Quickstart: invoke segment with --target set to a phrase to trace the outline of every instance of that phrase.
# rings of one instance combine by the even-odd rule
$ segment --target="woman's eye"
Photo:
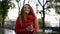
[[[24,8],[26,8],[25,6]]]

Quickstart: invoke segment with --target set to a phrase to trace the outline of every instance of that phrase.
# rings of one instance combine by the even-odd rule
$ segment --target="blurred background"
[[[39,32],[36,33],[39,34],[55,34],[55,33],[59,34],[60,28],[60,0],[0,0],[0,34],[15,34],[14,29],[17,17],[18,17],[18,13],[19,14],[21,9],[24,4],[30,4],[34,11],[37,18],[38,18],[39,22]]]

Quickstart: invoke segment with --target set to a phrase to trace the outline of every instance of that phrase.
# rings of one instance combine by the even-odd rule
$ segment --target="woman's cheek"
[[[25,11],[25,13],[29,14],[30,11]]]

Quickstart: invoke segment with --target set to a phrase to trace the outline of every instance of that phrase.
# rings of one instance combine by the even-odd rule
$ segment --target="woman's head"
[[[24,13],[27,13],[27,15],[30,11],[29,5],[24,5],[23,9]]]
[[[36,17],[34,12],[32,8],[29,4],[25,4],[22,8],[21,11],[21,15],[20,13],[21,17],[20,16],[21,20],[19,20],[23,22],[21,23],[24,23],[26,19],[25,13],[26,14],[31,14],[35,19],[34,22],[37,23],[35,21],[36,21]]]
[[[22,22],[24,22],[26,18],[25,14],[30,14],[35,17],[35,16],[34,12],[32,8],[29,4],[25,4],[25,6],[24,4],[21,10],[21,15],[20,13],[22,20]]]
[[[22,8],[21,10],[21,14],[23,14],[27,13],[27,14],[31,13],[33,16],[34,12],[32,8],[29,4],[25,4]]]

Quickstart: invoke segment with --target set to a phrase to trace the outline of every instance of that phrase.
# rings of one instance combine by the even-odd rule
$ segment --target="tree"
[[[0,14],[3,19],[2,23],[2,25],[6,16],[7,16],[8,10],[10,7],[13,8],[15,7],[15,4],[9,1],[12,1],[10,0],[2,0],[0,3]]]
[[[60,10],[58,9],[60,9],[60,5],[58,5],[58,2],[60,4],[60,0],[54,0],[56,1],[52,0],[49,0],[50,4],[50,5],[47,6],[47,10],[49,8],[53,8],[57,11],[54,11],[58,14],[60,14]],[[52,3],[53,2],[55,3]]]
[[[8,10],[10,7],[13,8],[15,7],[15,4],[9,1],[12,1],[10,0],[4,0],[0,1],[0,15],[2,15],[2,18],[4,13],[4,20],[7,15],[8,11]]]
[[[15,7],[15,4],[9,1],[12,1],[10,0],[3,0],[1,1],[0,2],[0,14],[1,16],[0,17],[2,17],[2,27],[4,28],[4,21],[5,17],[7,16],[8,10],[10,7],[13,8]],[[3,31],[2,34],[4,34],[4,29],[2,30]]]
[[[42,18],[37,20],[39,20],[39,28],[42,28],[43,26]]]

